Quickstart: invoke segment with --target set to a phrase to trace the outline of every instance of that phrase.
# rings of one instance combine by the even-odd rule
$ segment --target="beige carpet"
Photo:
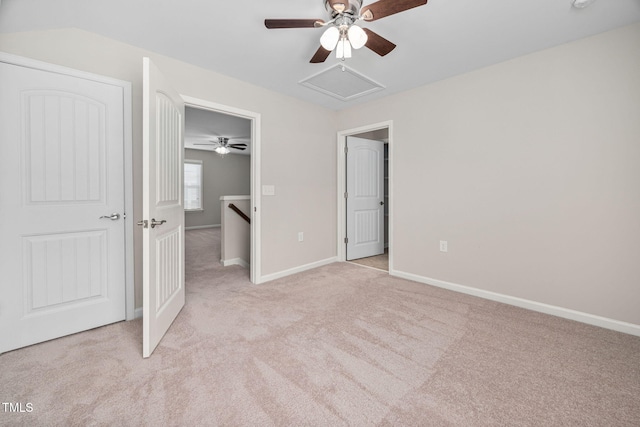
[[[379,255],[368,257],[352,260],[350,262],[385,271],[389,271],[389,254],[388,249],[385,249],[384,253]]]
[[[640,338],[635,337],[390,277],[387,273],[345,263],[334,264],[258,286],[249,284],[247,270],[237,266],[221,268],[211,230],[188,231],[187,305],[150,360],[141,359],[141,321],[119,323],[0,355],[0,401],[32,403],[31,413],[5,413],[0,406],[0,425],[46,426],[50,425],[185,426],[207,425],[282,426],[447,426],[640,426]]]

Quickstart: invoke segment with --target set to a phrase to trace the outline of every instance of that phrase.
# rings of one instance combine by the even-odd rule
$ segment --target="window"
[[[193,160],[185,160],[184,169],[184,209],[187,211],[192,211],[203,210],[202,190],[203,184],[203,166],[201,161]]]

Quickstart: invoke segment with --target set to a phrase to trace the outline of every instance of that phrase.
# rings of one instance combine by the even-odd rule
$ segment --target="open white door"
[[[346,201],[347,211],[347,246],[346,259],[350,260],[377,255],[384,253],[384,142],[348,136],[347,141],[347,157],[346,161],[347,169],[346,177],[347,185],[347,197]]]
[[[183,152],[184,103],[181,97],[166,81],[159,71],[148,58],[143,58],[143,220],[139,223],[143,228],[143,357],[149,357],[185,304],[184,272]]]

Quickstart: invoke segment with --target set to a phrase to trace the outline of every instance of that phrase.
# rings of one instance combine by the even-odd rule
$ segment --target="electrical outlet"
[[[304,240],[304,233],[302,232],[298,232],[298,241],[301,242]]]
[[[439,248],[441,252],[448,252],[448,242],[446,241],[440,241],[439,244]]]

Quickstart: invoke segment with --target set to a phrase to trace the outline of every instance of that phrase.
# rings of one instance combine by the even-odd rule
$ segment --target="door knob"
[[[384,201],[380,201],[379,203],[380,205],[384,205]]]
[[[120,214],[116,213],[111,213],[113,214],[106,216],[102,216],[98,218],[101,219],[107,219],[114,220],[114,221],[119,219],[120,218]]]
[[[150,227],[152,228],[156,228],[154,227],[159,226],[167,222],[165,221],[167,220],[163,220],[157,221],[153,218],[152,219],[150,222]]]

